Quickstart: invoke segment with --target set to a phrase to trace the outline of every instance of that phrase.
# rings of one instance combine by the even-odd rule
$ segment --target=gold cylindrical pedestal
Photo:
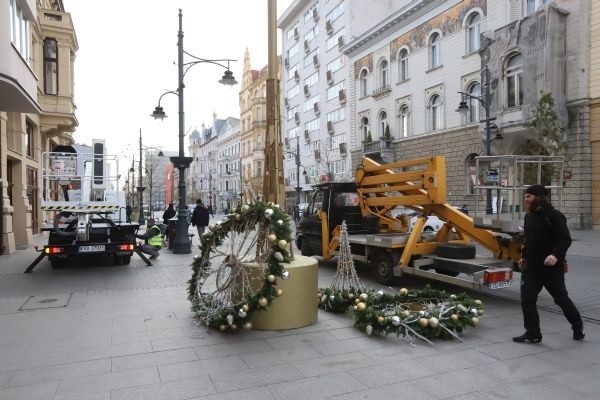
[[[294,254],[295,260],[288,264],[282,264],[289,273],[289,280],[278,279],[276,286],[284,291],[282,296],[274,300],[266,310],[255,313],[253,319],[253,328],[260,330],[281,330],[297,328],[314,324],[317,320],[318,310],[318,300],[316,295],[318,290],[318,264],[316,259]],[[253,285],[262,285],[262,279],[253,281]],[[262,273],[251,274],[256,277],[262,277]],[[262,269],[264,266],[255,266]]]

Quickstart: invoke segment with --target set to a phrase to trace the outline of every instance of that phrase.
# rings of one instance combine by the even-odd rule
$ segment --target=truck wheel
[[[448,243],[444,243],[438,245],[436,253],[440,257],[452,259],[470,259],[475,258],[476,249],[474,245],[468,244]]]
[[[380,283],[385,284],[389,284],[393,282],[394,276],[394,266],[393,261],[389,253],[381,251],[377,253],[373,258],[373,263],[375,270],[376,280]]]
[[[57,269],[66,268],[69,264],[70,259],[65,259],[53,258],[51,259],[50,260],[51,266],[53,269]]]
[[[114,265],[128,265],[130,262],[131,256],[129,255],[114,255],[113,257],[113,261]]]
[[[430,226],[425,226],[423,230],[425,232],[434,232],[434,228]]]
[[[310,256],[311,251],[309,246],[308,239],[304,237],[301,240],[301,255],[304,256]]]

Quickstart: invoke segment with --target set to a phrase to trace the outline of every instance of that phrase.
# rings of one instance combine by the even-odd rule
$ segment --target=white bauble
[[[242,309],[241,308],[238,312],[238,316],[241,318],[245,318],[247,315],[247,313]]]
[[[383,290],[380,290],[376,293],[380,296],[382,296],[384,294]]]
[[[366,330],[367,335],[372,335],[373,331],[373,327],[371,325],[367,325]]]
[[[272,209],[266,209],[264,212],[265,217],[269,219],[271,218],[274,212]]]
[[[278,225],[282,226],[284,224],[283,220],[278,220],[277,223]]]
[[[391,319],[392,324],[395,326],[399,326],[401,322],[400,317],[396,316],[392,316]]]
[[[215,229],[215,225],[213,224],[209,224],[208,227],[209,230],[212,231]]]
[[[232,325],[234,320],[234,316],[232,314],[228,314],[226,317],[226,318],[228,325]]]
[[[283,271],[282,275],[282,279],[284,280],[288,280],[290,276],[289,272],[287,271]]]
[[[472,308],[470,311],[472,315],[473,314],[475,316],[479,315],[478,314],[478,310],[476,308]]]
[[[278,261],[282,262],[284,259],[283,254],[279,252],[275,252],[274,255],[275,259]]]
[[[429,323],[428,323],[431,328],[437,328],[439,324],[439,322],[438,318],[434,317],[432,317],[429,319]]]

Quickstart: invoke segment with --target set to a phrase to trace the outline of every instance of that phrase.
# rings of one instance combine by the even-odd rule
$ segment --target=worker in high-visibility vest
[[[154,218],[149,218],[147,221],[147,228],[146,232],[142,235],[136,235],[136,239],[137,238],[145,240],[145,244],[142,244],[138,246],[143,253],[150,255],[149,259],[154,259],[158,258],[161,247],[162,241],[162,234],[161,230],[159,226],[155,224]]]

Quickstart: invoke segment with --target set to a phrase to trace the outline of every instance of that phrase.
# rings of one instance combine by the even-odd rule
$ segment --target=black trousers
[[[521,303],[524,320],[524,327],[528,335],[537,336],[541,335],[539,316],[537,309],[537,301],[539,293],[544,286],[553,298],[555,303],[562,309],[564,315],[571,325],[574,330],[582,330],[583,324],[579,311],[569,297],[565,284],[565,278],[563,269],[558,267],[551,268],[543,266],[541,267],[526,267],[521,274]]]

